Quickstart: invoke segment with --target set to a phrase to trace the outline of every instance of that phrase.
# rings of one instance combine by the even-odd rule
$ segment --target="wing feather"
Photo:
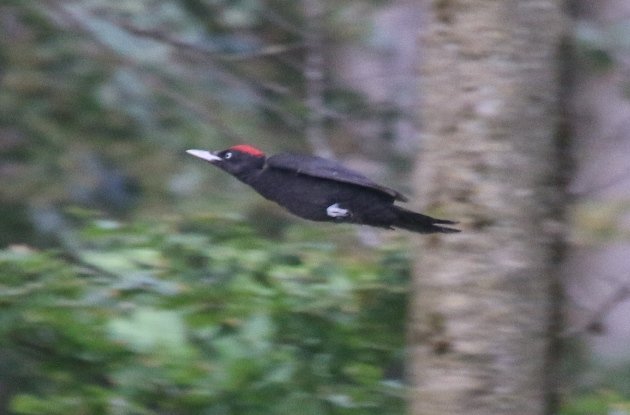
[[[319,157],[287,153],[281,153],[267,158],[267,165],[272,168],[288,170],[293,171],[297,173],[319,178],[332,180],[364,187],[384,193],[392,197],[396,200],[407,201],[407,198],[399,192],[395,190],[378,184],[359,173],[346,167],[335,161]]]

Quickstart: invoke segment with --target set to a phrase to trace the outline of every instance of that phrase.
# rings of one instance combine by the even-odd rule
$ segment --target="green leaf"
[[[187,356],[191,353],[186,337],[186,325],[180,313],[173,311],[159,310],[148,308],[139,308],[133,312],[131,316],[122,318],[112,319],[108,325],[109,334],[112,339],[127,345],[134,350],[141,353],[155,353],[170,356]]]

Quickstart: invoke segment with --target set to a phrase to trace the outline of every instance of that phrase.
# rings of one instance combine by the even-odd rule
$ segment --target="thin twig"
[[[621,286],[614,290],[608,298],[600,304],[582,324],[568,329],[561,335],[564,337],[571,337],[589,331],[596,327],[598,327],[605,318],[617,305],[630,297],[630,284],[624,282]]]
[[[289,95],[290,91],[283,85],[274,82],[266,81],[262,81],[242,72],[229,63],[229,58],[224,54],[215,52],[196,44],[182,40],[158,30],[151,30],[139,28],[127,23],[108,21],[113,24],[136,36],[153,40],[172,46],[179,49],[183,49],[191,51],[208,58],[210,63],[222,70],[226,71],[239,78],[242,82],[251,87],[263,90],[284,96]]]
[[[222,59],[229,62],[234,62],[264,58],[273,57],[277,57],[292,52],[302,50],[305,46],[301,43],[295,43],[291,44],[277,44],[266,46],[254,51],[235,54],[222,55]]]
[[[260,15],[268,21],[283,29],[284,30],[301,38],[306,38],[308,35],[308,31],[304,31],[298,26],[290,22],[285,18],[276,12],[275,12],[271,6],[261,8]]]

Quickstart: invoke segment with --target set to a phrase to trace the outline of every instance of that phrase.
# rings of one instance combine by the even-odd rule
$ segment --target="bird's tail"
[[[460,230],[440,225],[454,225],[458,223],[456,222],[448,220],[438,219],[418,213],[407,210],[398,206],[394,206],[396,215],[396,219],[392,226],[409,230],[410,231],[427,234],[430,233],[455,233],[460,232]]]

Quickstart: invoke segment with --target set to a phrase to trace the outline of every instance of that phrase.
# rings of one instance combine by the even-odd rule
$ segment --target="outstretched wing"
[[[346,167],[335,161],[319,157],[287,153],[281,153],[267,158],[267,165],[272,168],[288,170],[293,171],[299,174],[351,184],[375,190],[386,194],[392,197],[396,200],[407,201],[407,198],[396,190],[379,185],[361,174]]]

